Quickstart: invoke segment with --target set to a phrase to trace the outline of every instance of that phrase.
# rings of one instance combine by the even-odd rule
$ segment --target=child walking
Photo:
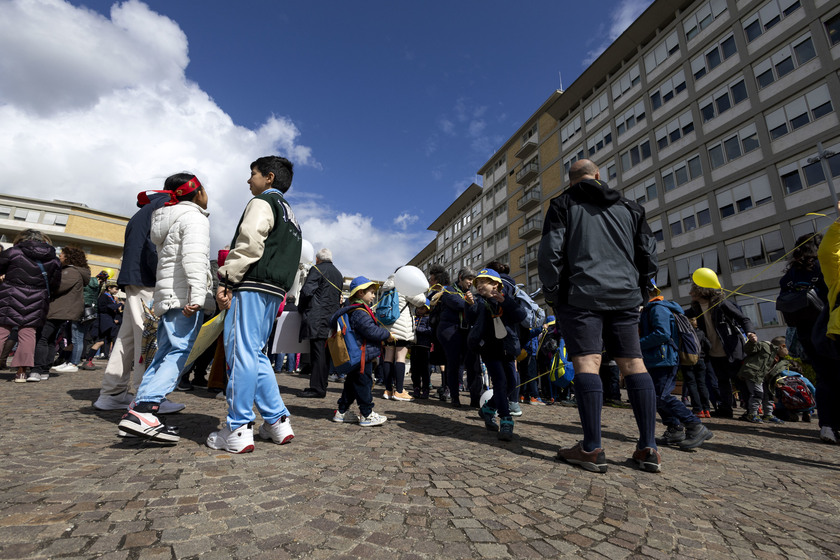
[[[344,387],[332,420],[341,423],[358,423],[363,427],[370,427],[380,425],[387,421],[386,417],[373,411],[372,389],[373,385],[373,360],[380,356],[380,344],[387,340],[394,340],[393,335],[386,329],[378,325],[373,316],[370,306],[376,298],[376,284],[363,276],[358,276],[351,281],[347,305],[335,313],[329,321],[332,326],[342,314],[348,314],[349,327],[356,337],[363,350],[364,359],[345,376]],[[349,409],[354,402],[358,403],[361,416]]]
[[[767,342],[755,340],[747,342],[745,346],[746,357],[738,373],[738,377],[745,382],[749,392],[748,410],[741,418],[752,423],[783,423],[783,421],[774,415],[774,397],[772,388],[768,386],[768,380],[777,377],[783,370],[791,369],[791,363],[786,359],[789,354],[784,336],[778,336]],[[758,414],[761,407],[763,414]]]

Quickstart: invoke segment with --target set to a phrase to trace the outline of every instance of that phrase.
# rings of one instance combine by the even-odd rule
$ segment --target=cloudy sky
[[[0,0],[0,192],[47,199],[69,200],[130,216],[139,190],[162,188],[164,177],[179,171],[195,172],[209,192],[214,251],[228,242],[249,195],[247,184],[250,162],[262,155],[279,154],[294,160],[297,174],[289,197],[306,237],[317,248],[329,246],[342,273],[383,278],[434,239],[427,227],[472,181],[481,182],[474,174],[560,84],[560,74],[566,87],[650,4],[650,0],[592,0],[584,4],[539,0],[522,3],[469,0],[462,2],[303,2],[202,0],[101,1],[97,0]]]

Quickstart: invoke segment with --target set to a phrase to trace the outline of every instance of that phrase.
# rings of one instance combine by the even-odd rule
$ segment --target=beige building
[[[120,268],[126,224],[130,218],[120,215],[90,208],[83,204],[63,201],[47,201],[14,195],[0,194],[0,242],[4,248],[10,246],[18,233],[26,229],[37,229],[48,235],[55,247],[59,249],[66,245],[75,245],[85,251],[93,276],[103,269],[114,270],[113,279],[118,273]]]
[[[513,277],[533,291],[540,287],[536,272],[536,251],[548,202],[568,186],[567,169],[576,159],[590,158],[600,166],[603,179],[643,206],[658,241],[659,283],[665,295],[687,306],[692,271],[702,266],[716,270],[723,286],[740,291],[735,300],[753,320],[763,338],[783,331],[774,303],[785,262],[772,263],[792,250],[799,236],[822,231],[834,218],[830,182],[840,185],[840,121],[840,5],[834,0],[700,0],[679,2],[656,0],[567,90],[554,92],[479,171],[484,189],[470,187],[430,228],[438,232],[435,253],[414,263],[421,267],[439,261],[452,271],[480,256],[482,264],[495,257],[510,262]],[[818,160],[818,143],[825,149]]]

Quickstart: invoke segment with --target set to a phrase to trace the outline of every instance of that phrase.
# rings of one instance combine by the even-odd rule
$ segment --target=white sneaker
[[[63,367],[66,366],[66,363],[63,363],[57,366],[52,366],[49,371],[52,372],[61,372]]]
[[[387,421],[387,417],[380,415],[373,411],[366,417],[362,417],[359,422],[360,426],[365,427],[370,427],[380,425]]]
[[[260,427],[258,433],[262,439],[271,440],[278,444],[284,444],[288,443],[295,437],[288,416],[283,416],[272,425],[265,421]]]
[[[206,445],[212,449],[223,450],[233,453],[245,453],[254,451],[254,442],[252,424],[247,424],[232,430],[226,425],[219,431],[211,433],[206,440]]]
[[[79,368],[71,362],[67,362],[55,367],[50,368],[50,372],[57,373],[74,373],[79,371]]]
[[[185,404],[176,403],[172,402],[165,398],[159,403],[159,414],[170,414],[178,412],[185,408]]]
[[[40,379],[41,381],[45,381],[49,379],[49,373],[42,373],[38,375],[40,376]]]
[[[348,409],[344,414],[340,413],[337,409],[332,420],[333,421],[339,423],[359,423],[360,419],[358,415],[353,411]]]
[[[38,373],[34,371],[31,371],[26,379],[27,382],[40,382],[41,378],[40,373]]]
[[[837,438],[835,433],[833,429],[829,426],[822,426],[820,430],[820,439],[824,442],[833,444],[837,444]]]
[[[93,403],[93,407],[99,410],[107,411],[116,410],[127,410],[132,402],[134,396],[127,392],[116,395],[110,395],[100,394],[99,398]]]

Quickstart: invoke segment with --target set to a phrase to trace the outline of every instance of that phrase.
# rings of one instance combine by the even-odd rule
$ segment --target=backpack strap
[[[45,268],[41,262],[40,261],[36,261],[36,263],[40,269],[42,275],[44,279],[46,287],[48,299],[50,299],[51,298],[50,289],[48,278]]]

